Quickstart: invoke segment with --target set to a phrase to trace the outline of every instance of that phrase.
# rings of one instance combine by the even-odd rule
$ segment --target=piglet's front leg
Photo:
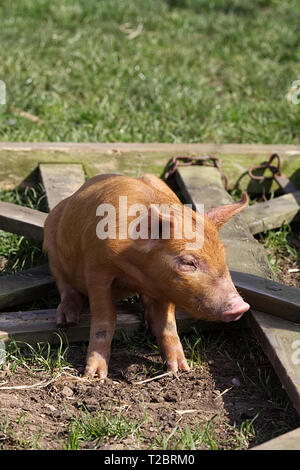
[[[87,363],[85,371],[85,375],[93,377],[94,376],[99,377],[102,381],[107,377],[111,348],[111,342],[114,334],[116,322],[116,313],[110,289],[100,289],[99,285],[89,286],[89,298],[91,314],[90,339],[87,356]]]
[[[145,318],[148,325],[152,332],[156,337],[163,360],[166,361],[167,369],[168,370],[176,373],[179,370],[190,370],[189,366],[186,360],[180,340],[177,333],[175,314],[175,305],[171,303],[161,303],[147,296],[142,295],[142,299],[145,311]]]

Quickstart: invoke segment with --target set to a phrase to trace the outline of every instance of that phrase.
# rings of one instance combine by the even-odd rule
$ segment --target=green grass
[[[57,347],[53,347],[49,342],[44,342],[38,343],[34,346],[25,342],[15,341],[10,342],[6,349],[6,363],[12,373],[15,371],[17,367],[24,367],[33,372],[34,373],[44,371],[51,373],[73,367],[67,359],[69,347],[63,337],[57,333],[55,333],[59,340],[59,343]]]
[[[0,1],[1,30],[0,77],[7,86],[7,104],[1,107],[0,139],[12,141],[99,141],[228,142],[299,143],[300,107],[287,102],[286,95],[293,81],[300,78],[300,46],[299,39],[300,5],[298,0],[255,0],[244,2],[236,0],[142,0],[138,2],[127,0],[52,0],[19,0],[15,2]],[[42,123],[38,124],[16,114],[12,107],[28,112],[39,117]]]
[[[92,414],[87,411],[81,411],[80,417],[72,417],[68,432],[68,439],[67,443],[64,447],[65,450],[79,450],[83,442],[93,442],[93,448],[96,449],[108,439],[112,438],[120,442],[128,436],[132,436],[139,437],[139,429],[143,422],[139,423],[130,421],[120,412],[116,414],[108,410],[101,410],[92,415]]]
[[[219,450],[226,443],[217,431],[218,425],[223,424],[232,431],[232,435],[231,450],[240,450],[248,448],[250,444],[250,440],[256,437],[257,433],[253,425],[258,415],[257,415],[251,420],[247,419],[242,422],[239,426],[235,425],[230,425],[226,422],[222,422],[219,415],[214,415],[212,418],[205,422],[200,421],[194,430],[191,430],[189,426],[180,427],[178,423],[169,434],[168,437],[160,432],[154,440],[152,447],[163,450],[198,450],[202,449],[209,450]]]
[[[216,415],[211,418],[211,419],[204,423],[199,423],[195,430],[192,431],[189,426],[181,427],[177,424],[168,436],[165,435],[159,432],[158,437],[154,438],[153,447],[162,450],[195,450],[200,449],[217,450],[219,446],[219,442],[215,435]]]
[[[220,449],[224,443],[221,437],[217,431],[218,426],[222,424],[232,430],[232,441],[231,445],[232,449],[237,450],[248,448],[251,440],[257,435],[253,425],[257,417],[257,414],[252,420],[246,419],[239,426],[222,423],[219,415],[215,415],[206,422],[199,420],[197,426],[192,430],[188,425],[180,426],[180,419],[169,434],[162,433],[158,424],[156,427],[156,433],[148,449],[171,450],[197,450],[201,449],[214,450]],[[67,432],[68,436],[66,444],[62,444],[65,450],[78,450],[84,447],[85,443],[90,442],[94,450],[113,439],[120,443],[125,439],[129,437],[134,438],[136,443],[144,441],[140,429],[147,421],[147,415],[139,422],[134,422],[129,420],[124,416],[120,412],[116,414],[109,410],[102,410],[92,414],[86,410],[82,410],[79,417],[71,417],[71,422]]]
[[[39,443],[43,433],[41,427],[32,422],[28,422],[27,419],[26,413],[22,413],[15,419],[15,423],[19,425],[18,434],[11,430],[11,423],[7,415],[0,420],[0,450],[4,450],[6,446],[4,446],[7,441],[14,444],[14,448],[17,450],[37,450],[40,448]],[[29,424],[31,428],[36,426],[36,432],[28,431]]]
[[[227,348],[228,344],[228,338],[224,337],[222,330],[217,336],[216,334],[207,332],[203,334],[202,332],[193,327],[193,333],[188,334],[183,336],[183,343],[184,351],[189,359],[190,366],[193,367],[201,366],[203,361],[203,360],[207,360],[208,356],[213,353],[228,356],[230,357],[229,348]]]
[[[278,264],[280,260],[284,260],[297,261],[298,257],[297,251],[291,244],[289,239],[293,233],[290,225],[284,222],[280,228],[276,230],[269,230],[259,236],[260,240],[264,245],[268,252],[268,259],[271,266],[275,273],[279,273],[280,271]],[[296,233],[293,235],[296,237]],[[299,240],[299,234],[298,237]]]
[[[257,432],[254,427],[253,425],[258,416],[258,414],[251,419],[247,419],[244,421],[238,426],[234,426],[230,425],[227,422],[226,424],[230,429],[234,431],[235,436],[235,441],[234,450],[241,450],[249,447],[249,444],[250,438],[254,438],[257,437]]]
[[[216,429],[220,424],[223,424],[232,430],[232,449],[237,450],[248,448],[251,440],[257,435],[253,425],[257,417],[256,415],[252,420],[246,419],[238,426],[229,425],[228,423],[221,423],[220,416],[216,415],[206,422],[199,421],[197,426],[192,430],[188,425],[180,426],[178,422],[168,435],[160,431],[159,425],[156,426],[156,435],[148,448],[152,450],[156,449],[163,450],[197,450],[201,449],[212,450],[217,450],[221,448],[224,443],[221,438]],[[147,416],[140,422],[134,422],[127,419],[120,413],[116,414],[108,410],[103,410],[92,414],[85,410],[81,412],[80,417],[71,417],[71,422],[69,426],[67,443],[62,446],[65,450],[80,450],[87,442],[91,443],[93,450],[113,439],[120,442],[129,437],[134,438],[136,442],[143,441],[143,437],[140,431],[141,426],[147,421]]]
[[[42,210],[43,212],[45,200],[46,197],[45,192],[43,185],[39,184],[35,186],[28,186],[21,190],[17,189],[10,191],[6,191],[0,188],[0,201],[7,202],[28,207],[33,209]]]
[[[42,251],[42,243],[30,240],[18,235],[5,232],[0,230],[0,276],[16,272],[42,263],[46,261],[46,257]],[[7,202],[24,206],[35,209],[42,210],[45,198],[45,194],[44,189],[40,186],[35,187],[27,187],[23,190],[4,191],[0,189],[0,201]]]
[[[4,275],[16,272],[33,266],[39,264],[44,261],[45,263],[45,258],[42,252],[41,244],[37,242],[33,242],[21,236],[16,235],[0,231],[0,258],[5,265],[5,271],[0,271],[0,275]]]

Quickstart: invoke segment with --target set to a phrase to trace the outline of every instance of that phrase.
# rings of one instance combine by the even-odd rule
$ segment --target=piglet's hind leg
[[[57,282],[59,291],[60,291],[61,301],[57,309],[56,314],[56,322],[58,326],[70,326],[78,324],[80,315],[84,305],[84,296],[68,284],[64,282],[60,281]]]

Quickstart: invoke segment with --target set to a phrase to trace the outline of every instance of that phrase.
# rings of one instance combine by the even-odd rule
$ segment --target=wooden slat
[[[0,310],[33,301],[34,299],[39,298],[46,294],[50,288],[54,286],[54,280],[49,271],[48,265],[41,266],[26,270],[22,272],[0,277]]]
[[[280,314],[280,308],[285,314],[285,303],[279,298],[279,293],[289,296],[289,304],[288,311],[290,316],[299,313],[299,291],[286,289],[278,283],[264,280],[270,278],[272,273],[262,246],[257,247],[257,243],[239,214],[229,221],[220,231],[220,235],[227,247],[228,263],[232,270],[240,271],[237,277],[240,285],[256,305],[260,305],[269,311],[274,310]],[[300,347],[300,325],[268,314],[252,310],[247,315],[250,325],[278,375],[296,409],[300,414],[300,363],[293,363],[295,351],[292,346]],[[185,167],[176,172],[177,182],[181,190],[182,195],[186,202],[194,204],[204,204],[206,210],[214,206],[231,203],[232,201],[228,193],[223,189],[220,177],[214,168],[196,167]],[[260,276],[261,280],[251,277],[252,285],[250,289],[247,283],[249,280],[248,273]],[[270,291],[267,302],[262,296],[265,291]],[[255,297],[255,288],[258,288],[258,295]],[[291,296],[286,295],[288,291],[292,292]]]
[[[158,176],[162,174],[167,163],[171,157],[179,155],[198,155],[211,154],[220,158],[224,172],[228,175],[231,188],[238,186],[244,189],[248,189],[250,193],[261,194],[263,188],[270,187],[269,183],[263,184],[257,181],[250,181],[247,171],[251,166],[260,164],[268,159],[270,153],[277,152],[283,157],[283,171],[300,190],[300,176],[298,170],[300,163],[300,146],[294,146],[226,144],[167,144],[153,143],[149,144],[135,143],[43,143],[36,142],[30,143],[15,143],[1,142],[0,147],[0,188],[7,189],[12,189],[19,185],[24,186],[24,180],[42,163],[58,163],[65,164],[82,163],[87,176],[91,177],[100,173],[122,173],[132,176],[138,176],[143,173],[151,173]],[[278,189],[278,184],[274,181],[271,189]]]
[[[243,297],[253,308],[279,317],[300,324],[300,290],[297,288],[291,287],[275,281],[266,279],[246,273],[231,271],[231,277],[236,287]]]
[[[53,209],[60,201],[70,196],[82,186],[85,181],[85,177],[82,165],[80,164],[66,164],[44,163],[39,165],[41,178],[46,192],[49,210]]]
[[[43,230],[44,222],[48,214],[46,213],[22,206],[5,202],[0,202],[0,230],[3,230],[7,232],[13,233],[39,241],[43,241]]]
[[[160,152],[164,151],[175,152],[185,152],[192,153],[194,152],[206,154],[217,153],[234,153],[247,154],[251,153],[256,154],[263,152],[267,154],[272,153],[285,153],[291,155],[300,155],[300,145],[272,144],[230,144],[202,143],[178,143],[174,144],[164,143],[126,143],[122,142],[106,143],[82,143],[60,142],[0,142],[0,150],[19,151],[48,151],[71,152],[104,152],[108,150],[118,150],[126,152],[150,152],[155,151]]]
[[[54,344],[58,342],[60,338],[54,333],[63,331],[69,342],[89,341],[89,334],[90,320],[89,315],[82,315],[78,325],[62,329],[58,329],[55,322],[55,309],[48,310],[41,310],[22,312],[4,313],[0,314],[0,338],[4,343],[8,343],[12,340],[20,341],[35,344],[38,342],[43,342],[48,341]],[[138,313],[127,313],[125,316],[122,311],[117,313],[117,329],[125,329],[128,334],[132,333],[140,327],[142,322],[141,317]]]
[[[268,315],[269,314],[253,310],[248,317],[250,325],[279,377],[285,389],[298,413],[300,414],[300,325],[278,318]]]
[[[16,340],[34,344],[44,341],[55,342],[59,339],[55,334],[57,330],[55,319],[55,315],[56,309],[48,309],[44,310],[40,310],[12,312],[4,312],[0,313],[0,339],[6,343],[12,340]],[[124,305],[117,306],[117,330],[121,329],[125,330],[129,335],[144,325],[143,316],[143,307],[140,303],[128,306]],[[176,311],[176,317],[177,325],[179,332],[190,331],[193,325],[204,330],[228,329],[231,327],[227,324],[200,321],[184,312]],[[70,327],[63,330],[70,342],[88,341],[89,337],[89,331],[90,315],[87,313],[81,315],[80,321],[79,325]],[[245,320],[241,320],[235,323],[234,328],[247,327]]]
[[[247,208],[241,213],[241,217],[248,225],[251,233],[255,234],[280,227],[284,221],[287,223],[291,223],[295,218],[299,212],[300,208],[300,191],[284,195],[265,202],[257,203]]]
[[[240,213],[223,225],[220,231],[220,237],[226,246],[227,252],[227,261],[230,269],[243,272],[249,273],[267,278],[273,278],[273,273],[268,263],[266,252],[261,244],[254,238],[249,230],[247,223],[243,221]],[[215,168],[200,166],[202,167],[189,166],[191,167],[183,167],[176,171],[175,177],[182,195],[186,203],[191,203],[194,207],[198,204],[204,204],[205,211],[218,206],[233,203],[232,198],[225,190],[223,186],[220,174]]]
[[[252,448],[249,450],[300,450],[300,426],[292,431],[286,433],[273,439]]]

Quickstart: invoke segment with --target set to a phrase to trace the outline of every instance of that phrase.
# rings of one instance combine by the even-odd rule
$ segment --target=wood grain
[[[252,234],[255,234],[281,227],[283,222],[290,223],[296,219],[297,215],[299,219],[300,203],[300,191],[297,192],[283,195],[267,201],[254,204],[244,210],[241,214],[241,219],[247,223]]]
[[[26,207],[6,202],[0,202],[0,230],[20,235],[39,241],[43,241],[43,228],[47,213],[46,213]]]
[[[48,265],[43,265],[38,267],[32,268],[19,273],[3,276],[0,279],[0,310],[2,310],[29,302],[41,297],[46,294],[54,285],[54,280],[49,271]]]
[[[41,179],[46,192],[48,206],[49,210],[53,209],[60,201],[70,196],[82,186],[85,181],[85,177],[82,165],[81,164],[47,163],[39,164]]]

